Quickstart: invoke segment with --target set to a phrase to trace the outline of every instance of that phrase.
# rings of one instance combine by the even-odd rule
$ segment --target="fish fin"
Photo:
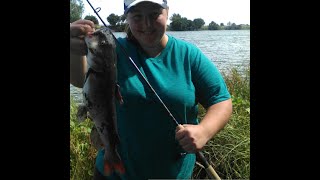
[[[82,122],[87,119],[87,108],[84,104],[80,104],[78,107],[77,111],[77,115],[76,115],[79,122]]]
[[[122,162],[117,162],[119,163],[115,163],[113,167],[114,167],[114,170],[120,174],[124,174],[125,173],[125,169],[124,166]]]
[[[104,159],[104,175],[106,176],[110,176],[112,174],[113,170],[112,163],[112,159],[111,161],[112,156],[110,152],[105,148]]]
[[[113,166],[114,170],[120,174],[124,174],[125,172],[125,170],[123,162],[122,162],[119,154],[116,148],[114,155],[115,153],[115,160]]]
[[[99,150],[103,148],[104,146],[104,144],[102,142],[97,130],[95,126],[93,126],[91,130],[89,140],[90,140],[90,144],[97,150]]]
[[[104,161],[104,175],[106,176],[110,176],[112,173],[113,169],[111,165],[108,161]]]
[[[121,106],[124,102],[123,101],[123,100],[122,96],[120,92],[120,87],[117,83],[116,85],[116,89],[115,93],[117,93],[115,95]]]
[[[89,112],[87,114],[87,118],[91,120],[92,122],[93,120],[93,119]]]

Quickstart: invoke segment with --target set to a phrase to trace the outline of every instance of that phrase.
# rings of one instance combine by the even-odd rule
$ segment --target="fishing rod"
[[[119,46],[123,52],[128,58],[132,64],[139,73],[146,83],[156,96],[168,113],[169,115],[175,123],[175,124],[181,128],[183,128],[183,126],[179,124],[175,117],[172,114],[165,104],[148,81],[137,66],[124,48],[114,35],[111,30],[107,26],[98,13],[101,9],[100,7],[99,7],[95,9],[89,1],[90,0],[86,0],[95,13],[101,21],[105,27],[105,28],[109,29],[111,34],[115,40],[119,45]],[[196,152],[196,156],[204,167],[208,175],[211,179],[216,179],[221,180],[221,179],[213,168],[203,155],[201,151],[197,151],[199,152]]]

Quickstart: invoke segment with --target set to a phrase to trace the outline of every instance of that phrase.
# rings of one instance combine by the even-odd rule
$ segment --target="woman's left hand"
[[[208,139],[204,129],[201,125],[197,125],[185,124],[186,125],[181,125],[177,126],[176,131],[176,138],[179,142],[179,143],[184,150],[189,153],[195,153],[200,150],[202,149],[209,139]]]

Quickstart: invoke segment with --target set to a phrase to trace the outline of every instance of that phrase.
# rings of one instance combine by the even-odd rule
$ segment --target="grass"
[[[250,179],[250,80],[250,69],[246,70],[244,76],[234,68],[223,74],[230,93],[232,97],[233,107],[233,113],[229,122],[217,135],[208,142],[202,151],[208,161],[212,163],[214,169],[222,179]],[[94,167],[95,158],[97,151],[89,144],[89,135],[93,124],[89,119],[80,124],[76,119],[76,110],[77,106],[72,97],[70,97],[71,101],[70,110],[70,157],[71,167],[70,174],[71,180],[87,180],[92,179]],[[194,179],[206,179],[208,177],[204,169],[196,165],[192,177]],[[205,113],[205,109],[200,105],[198,118],[201,120]]]
[[[90,144],[89,138],[90,136],[91,128],[94,124],[88,119],[81,123],[78,122],[76,118],[77,106],[75,102],[71,96],[70,101],[70,180],[87,180],[92,179],[95,161],[95,157],[97,152]]]
[[[232,97],[233,107],[233,113],[227,125],[213,138],[208,142],[202,152],[212,164],[218,175],[223,179],[250,179],[250,80],[250,69],[245,70],[245,74],[240,74],[236,69],[232,69],[227,73],[223,74],[230,93]],[[208,177],[204,169],[200,168],[200,166],[196,166],[194,170],[193,177],[195,179],[204,179]],[[199,118],[201,119],[205,113],[205,109],[200,105],[199,112]]]

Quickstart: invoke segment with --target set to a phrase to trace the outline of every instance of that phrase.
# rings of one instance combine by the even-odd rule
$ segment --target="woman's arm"
[[[204,131],[204,134],[209,141],[212,137],[213,137],[226,125],[230,118],[232,113],[232,101],[233,100],[230,99],[223,101],[213,105],[208,108],[206,113],[199,125],[200,127],[201,125]]]
[[[184,150],[190,153],[194,153],[202,149],[208,141],[216,135],[226,125],[230,118],[232,113],[232,99],[227,100],[223,101],[210,106],[207,110],[205,115],[198,125],[190,125],[188,124],[184,125],[180,125],[177,127],[176,138]]]
[[[87,67],[86,58],[85,56],[81,56],[73,54],[70,51],[70,83],[75,86],[81,88],[83,87],[84,80]]]
[[[78,20],[70,24],[70,83],[75,86],[81,88],[83,87],[83,84],[85,75],[87,68],[86,58],[85,56],[87,53],[87,48],[84,39],[85,35],[86,35],[95,31],[93,22],[89,20]]]

